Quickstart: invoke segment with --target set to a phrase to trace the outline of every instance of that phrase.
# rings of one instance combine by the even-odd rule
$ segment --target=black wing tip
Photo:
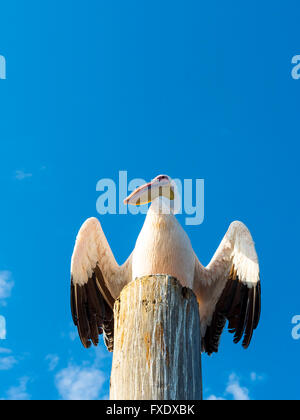
[[[92,344],[90,340],[87,340],[80,337],[81,342],[84,348],[87,349],[91,348]]]
[[[103,332],[104,342],[109,352],[113,352],[113,340],[114,322],[113,311],[109,304],[98,288],[95,273],[93,275],[84,286],[74,284],[73,277],[71,275],[71,311],[74,324],[77,328],[81,342],[84,348],[89,349],[93,344],[96,348],[99,343],[99,337]]]
[[[248,291],[247,294],[247,307],[246,312],[244,318],[244,322],[243,333],[240,338],[241,339],[243,334],[242,347],[246,350],[250,346],[253,336],[254,331],[257,329],[259,323],[261,310],[261,297],[260,280],[258,280],[257,284],[250,288],[247,286]]]
[[[213,353],[217,353],[219,347],[221,334],[228,319],[228,329],[229,333],[234,334],[233,341],[237,345],[243,338],[242,347],[246,350],[249,346],[253,336],[253,332],[257,327],[260,319],[261,307],[261,285],[259,280],[256,285],[250,288],[248,285],[241,282],[234,267],[232,267],[229,277],[221,296],[216,306],[211,325],[207,327],[207,331],[203,339],[203,349],[209,356]]]
[[[73,277],[71,277],[71,284],[70,297],[71,309],[72,319],[75,326],[79,325],[78,324],[78,318],[76,309],[76,305],[75,301],[76,297],[76,293],[75,286],[73,282]]]

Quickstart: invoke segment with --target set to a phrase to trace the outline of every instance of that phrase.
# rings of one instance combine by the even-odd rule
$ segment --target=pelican
[[[125,263],[119,267],[115,259],[99,222],[96,218],[90,218],[82,226],[77,237],[71,263],[71,307],[73,319],[84,347],[89,348],[92,343],[97,346],[101,333],[109,351],[113,351],[113,305],[125,285],[139,277],[156,274],[167,274],[177,278],[183,287],[191,288],[196,295],[199,307],[202,342],[202,351],[210,355],[218,351],[221,334],[228,320],[228,331],[234,334],[233,342],[238,343],[242,338],[242,347],[248,348],[254,331],[258,325],[260,316],[261,296],[259,265],[254,243],[250,232],[242,222],[235,221],[230,226],[208,266],[204,267],[196,256],[188,236],[175,217],[178,192],[175,182],[168,175],[159,175],[150,182],[138,188],[125,199],[124,203],[130,205],[142,205],[151,202],[144,224],[136,242],[135,248]]]

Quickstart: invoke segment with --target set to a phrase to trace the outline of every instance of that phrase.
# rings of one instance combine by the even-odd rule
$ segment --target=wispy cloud
[[[55,380],[56,386],[61,397],[65,400],[93,400],[100,399],[100,392],[106,378],[103,372],[99,369],[95,367],[90,367],[73,365],[69,365],[68,367],[62,370],[56,375]]]
[[[6,299],[10,297],[11,296],[11,292],[14,285],[14,282],[12,281],[11,274],[9,271],[0,271],[0,306],[5,306],[6,304]],[[4,316],[0,315],[0,340],[5,340],[6,338],[7,333],[6,326],[6,320]]]
[[[209,400],[225,400],[225,398],[214,396],[216,395],[211,395],[206,399]]]
[[[16,386],[11,387],[7,392],[7,398],[5,399],[12,400],[29,400],[30,396],[27,391],[27,385],[29,381],[29,377],[23,377],[19,379],[19,384]]]
[[[59,357],[55,354],[50,354],[46,356],[45,360],[48,361],[49,365],[48,366],[49,371],[51,371],[55,370],[59,362]]]
[[[31,173],[27,173],[22,170],[17,170],[15,173],[15,178],[20,181],[21,181],[27,178],[30,178],[34,175]]]
[[[266,379],[266,375],[264,374],[259,374],[255,372],[251,372],[250,374],[250,378],[252,382],[260,382],[265,380]]]
[[[11,352],[11,350],[6,348],[0,348],[0,354],[10,354]]]
[[[0,371],[6,370],[10,370],[17,362],[17,359],[13,356],[9,355],[11,356],[0,357]]]
[[[8,271],[0,271],[0,300],[3,300],[9,298],[11,294],[11,291],[14,285],[14,283],[11,278],[11,273]]]
[[[235,375],[234,373],[230,375],[228,383],[226,388],[226,392],[227,394],[231,394],[234,400],[249,400],[249,390],[245,387],[240,386],[240,381],[236,374]]]
[[[0,348],[0,370],[9,370],[17,363],[17,359],[13,356],[11,355],[12,351],[10,349],[4,348]]]
[[[248,388],[244,386],[241,386],[241,381],[239,377],[234,373],[233,373],[229,376],[225,390],[222,396],[217,396],[214,394],[210,395],[207,399],[208,400],[223,400],[227,399],[240,400],[250,400],[250,392]],[[251,380],[253,383],[254,379],[252,378],[256,377],[252,372],[250,375]]]

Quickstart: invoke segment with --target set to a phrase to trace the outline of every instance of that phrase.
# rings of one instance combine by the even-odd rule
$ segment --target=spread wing
[[[73,253],[71,265],[71,310],[74,323],[77,327],[80,338],[82,343],[85,348],[89,348],[92,343],[97,347],[99,340],[99,335],[103,334],[105,343],[109,351],[113,351],[113,329],[114,325],[113,312],[114,301],[119,295],[122,289],[131,279],[131,256],[122,267],[117,264],[98,220],[92,217],[86,221],[79,231]]]
[[[242,222],[232,222],[226,234],[209,265],[205,269],[195,255],[195,267],[194,288],[199,304],[203,350],[210,354],[218,351],[220,337],[228,319],[229,332],[234,334],[234,342],[237,343],[243,338],[242,344],[245,349],[249,346],[254,331],[257,327],[260,319],[261,301],[261,292],[259,268],[258,260],[253,240],[247,227]]]

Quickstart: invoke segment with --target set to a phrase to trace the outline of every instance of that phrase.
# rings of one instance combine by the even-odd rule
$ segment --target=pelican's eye
[[[163,181],[168,180],[168,177],[166,176],[159,176],[158,179],[159,182]]]

